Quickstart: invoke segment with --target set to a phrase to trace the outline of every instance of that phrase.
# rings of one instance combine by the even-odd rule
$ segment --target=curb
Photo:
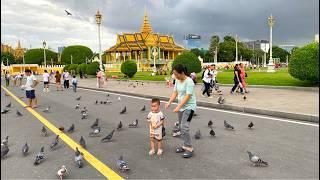
[[[228,110],[247,113],[248,113],[271,116],[275,117],[292,119],[297,120],[311,122],[315,123],[319,123],[319,117],[317,116],[312,115],[300,114],[285,112],[277,111],[252,108],[230,105],[222,104],[224,105],[210,103],[206,102],[199,101],[198,100],[197,105],[205,107],[220,109],[224,110]],[[148,98],[158,98],[163,101],[167,101],[170,99],[169,98],[161,96],[156,96],[143,94],[139,94],[128,92],[119,91],[103,89],[93,88],[88,87],[78,86],[79,88],[93,90],[105,92],[115,93],[122,94],[139,97]]]

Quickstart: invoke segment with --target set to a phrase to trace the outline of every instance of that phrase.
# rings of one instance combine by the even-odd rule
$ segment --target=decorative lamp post
[[[268,23],[270,27],[270,56],[268,65],[268,69],[267,72],[275,72],[274,64],[272,56],[272,26],[274,25],[275,21],[274,17],[271,14],[268,18]]]
[[[141,51],[138,51],[138,59],[137,57],[138,61],[138,66],[137,70],[139,73],[140,67],[139,58],[142,58],[140,57],[141,55]]]
[[[156,72],[157,71],[156,66],[155,59],[158,54],[157,49],[158,48],[154,47],[152,49],[153,60],[154,60],[153,72]]]
[[[238,45],[237,45],[239,40],[237,35],[235,36],[236,46],[236,52],[235,63],[239,62],[238,61]]]
[[[102,19],[102,15],[100,14],[99,10],[98,10],[95,16],[96,22],[98,26],[98,30],[99,46],[99,65],[100,63],[99,67],[101,71],[103,68],[102,69],[102,64],[101,49],[101,44],[100,31],[100,27]]]
[[[44,65],[46,68],[46,52],[45,54],[46,43],[47,42],[43,41],[44,55]]]

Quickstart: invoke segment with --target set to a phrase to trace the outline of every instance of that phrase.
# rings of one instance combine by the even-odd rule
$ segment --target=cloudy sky
[[[210,37],[213,33],[222,37],[226,35],[238,35],[242,41],[265,39],[269,39],[269,31],[267,21],[267,17],[271,14],[275,17],[276,21],[273,30],[273,35],[274,44],[278,45],[289,44],[300,46],[314,40],[314,34],[319,34],[319,0],[1,0],[1,42],[15,46],[20,39],[22,46],[28,48],[42,47],[42,41],[46,40],[49,47],[57,50],[57,46],[66,46],[75,44],[79,44],[89,46],[93,51],[98,52],[98,43],[97,26],[95,23],[94,15],[99,8],[103,16],[103,21],[101,29],[102,39],[102,49],[104,50],[116,43],[116,33],[139,31],[143,21],[144,9],[146,8],[148,12],[150,22],[154,32],[165,34],[172,34],[178,44],[183,44],[183,35],[191,33],[202,35],[202,47],[207,48]],[[66,16],[65,9],[72,13],[72,16]]]

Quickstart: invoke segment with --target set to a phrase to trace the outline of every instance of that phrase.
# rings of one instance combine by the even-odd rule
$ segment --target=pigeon
[[[75,161],[78,167],[81,168],[83,167],[83,153],[78,150],[78,147],[76,147],[75,156]]]
[[[174,126],[178,128],[179,128],[179,121],[175,122]]]
[[[195,139],[200,139],[201,137],[201,133],[199,129],[198,131],[196,131],[195,135]]]
[[[0,142],[5,145],[8,145],[8,140],[9,136],[5,136],[7,137],[1,141],[3,142]]]
[[[91,125],[91,128],[94,129],[97,127],[98,127],[99,122],[99,118],[96,118],[95,122]]]
[[[107,97],[111,96],[109,95],[111,94],[107,94]]]
[[[51,107],[49,106],[44,110],[42,111],[48,113],[49,112]]]
[[[245,96],[244,94],[243,99],[246,100],[247,98],[246,94]]]
[[[11,110],[7,109],[5,109],[1,111],[1,114],[5,114],[9,112]]]
[[[57,135],[54,141],[51,143],[50,148],[52,150],[57,147],[57,146],[59,142],[59,135]]]
[[[62,126],[61,125],[58,129],[63,132],[65,128]]]
[[[121,121],[120,121],[117,127],[117,131],[118,130],[122,129],[122,125],[123,126]]]
[[[86,119],[88,115],[87,111],[86,111],[82,113],[82,115],[81,119]]]
[[[104,101],[103,104],[107,104],[107,101]]]
[[[89,136],[92,137],[100,136],[101,129],[98,125],[92,132],[89,132]]]
[[[38,165],[46,158],[44,154],[44,147],[42,146],[40,150],[40,153],[39,151],[36,157],[36,161],[35,159],[34,165]]]
[[[208,133],[212,136],[215,136],[215,133],[213,129],[211,128],[210,132]]]
[[[262,166],[260,165],[268,166],[268,163],[264,161],[257,156],[253,154],[249,151],[247,151],[248,155],[249,155],[249,159],[253,164],[255,166]]]
[[[17,110],[16,112],[17,116],[23,116],[22,113]]]
[[[248,126],[248,128],[250,128],[251,129],[254,125],[251,121]]]
[[[135,87],[137,86],[133,85],[134,88],[137,88]]]
[[[98,104],[98,100],[96,100],[95,102],[96,106]]]
[[[5,107],[10,108],[11,106],[11,101],[10,103],[5,106]]]
[[[62,165],[61,169],[58,170],[57,175],[59,176],[60,180],[62,180],[65,175],[66,177],[66,175],[68,171],[69,170],[67,170],[65,165]]]
[[[145,111],[146,109],[145,104],[142,109],[139,111]]]
[[[118,100],[119,101],[121,101],[121,97],[119,95]]]
[[[123,156],[120,156],[118,160],[116,161],[117,165],[118,168],[123,172],[130,170],[130,169],[127,164],[123,159]]]
[[[74,131],[75,125],[73,123],[67,131],[69,133],[75,132]]]
[[[86,107],[82,107],[84,108],[79,112],[83,113],[88,111],[87,110]]]
[[[69,17],[69,15],[73,15],[71,13],[66,10],[65,11]]]
[[[86,144],[84,139],[82,135],[79,142],[80,144],[83,148],[86,148]]]
[[[75,107],[75,109],[79,109],[80,104],[77,104]]]
[[[115,131],[116,130],[112,130],[112,132],[107,135],[107,136],[102,139],[101,138],[101,142],[106,142],[111,141],[112,138]]]
[[[47,136],[47,131],[45,127],[43,125],[41,132],[44,136]]]
[[[209,120],[208,125],[208,127],[212,127],[213,123],[212,120]]]
[[[29,145],[28,147],[27,141],[24,146],[22,148],[22,153],[25,157],[27,155],[29,150]]]
[[[218,101],[219,104],[224,104],[225,102],[225,98],[223,96],[219,96]]]
[[[120,113],[121,114],[127,113],[126,112],[126,105]]]
[[[228,129],[234,129],[234,127],[228,123],[226,122],[228,121],[224,120],[224,127]]]
[[[103,101],[100,101],[100,104],[103,104]]]
[[[4,144],[1,144],[1,158],[3,158],[8,154],[9,150],[9,149],[8,145]]]
[[[78,101],[81,99],[81,96],[80,96],[75,99]]]
[[[129,124],[129,127],[132,128],[139,126],[138,125],[138,119],[135,120],[135,121]]]

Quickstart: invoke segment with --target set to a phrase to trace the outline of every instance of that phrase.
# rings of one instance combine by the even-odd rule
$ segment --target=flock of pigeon
[[[101,134],[101,128],[99,125],[99,118],[96,118],[95,122],[89,127],[93,130],[89,133],[89,137],[99,137]],[[266,166],[269,164],[260,158],[249,151],[247,151],[250,160],[254,166]],[[84,162],[84,157],[83,153],[79,151],[78,146],[76,149],[74,159],[76,166],[82,169]],[[9,151],[8,141],[9,135],[1,142],[1,158],[5,158]],[[116,164],[119,169],[124,172],[130,170],[128,164],[124,161],[122,155],[117,159]],[[43,145],[35,158],[34,165],[38,165],[46,159]],[[123,126],[122,122],[120,121],[116,129],[113,129],[108,135],[101,139],[102,143],[111,141],[113,135],[116,130],[121,130]],[[64,165],[58,170],[57,175],[62,179],[68,172],[65,165]],[[58,146],[59,142],[59,136],[58,134],[50,145],[50,150],[54,150]],[[83,107],[80,111],[81,115],[81,119],[86,119],[88,116],[88,111],[86,107]],[[213,123],[211,120],[208,122],[208,126],[210,129],[209,133],[213,138],[216,134],[213,128]],[[22,153],[25,157],[28,155],[29,147],[26,141],[22,148]],[[1,110],[1,114],[5,114],[10,112],[11,102],[4,108],[6,109]],[[138,128],[138,119],[137,119],[128,125],[129,128]],[[86,148],[85,140],[82,135],[78,143],[82,148]],[[224,127],[227,129],[234,130],[235,128],[225,120],[224,123]],[[106,101],[100,101],[100,103],[97,99],[94,103],[95,105],[102,104],[111,104],[112,102],[108,100]],[[45,136],[49,135],[47,130],[44,125],[41,130],[41,135]],[[73,124],[65,131],[68,133],[72,133],[75,129],[75,125]],[[194,136],[196,140],[201,138],[201,134],[200,130],[197,130]],[[175,129],[173,129],[173,133],[179,131],[179,124],[177,121],[175,124]],[[223,104],[225,100],[221,95],[218,99],[218,103]],[[127,110],[126,106],[118,113],[125,114]],[[252,129],[254,126],[253,122],[249,122],[248,129]],[[75,107],[76,111],[80,109],[80,103],[77,103]],[[49,106],[42,112],[50,112],[51,107]],[[23,116],[22,113],[17,110],[16,112],[17,116]],[[59,130],[63,132],[65,127],[60,126]],[[81,96],[76,97],[76,101],[80,101]],[[146,110],[146,108],[144,105],[141,110],[142,112]],[[121,101],[121,97],[118,97],[118,101]],[[107,94],[108,98],[111,95]],[[10,96],[7,93],[6,96]],[[195,113],[194,116],[198,116]]]

